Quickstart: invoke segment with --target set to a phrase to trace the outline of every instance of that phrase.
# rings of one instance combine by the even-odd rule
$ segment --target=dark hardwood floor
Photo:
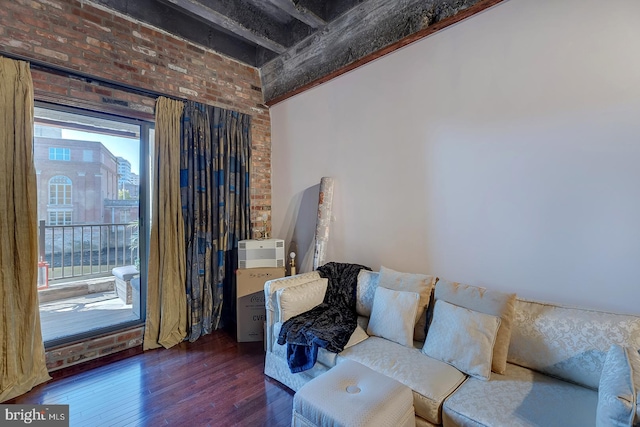
[[[29,393],[4,403],[29,404],[70,404],[70,426],[106,426],[290,426],[293,395],[292,391],[264,375],[264,355],[262,343],[237,343],[227,331],[219,330],[192,343],[185,342],[169,350],[160,349],[137,354],[125,353],[52,373],[53,380],[34,388]]]

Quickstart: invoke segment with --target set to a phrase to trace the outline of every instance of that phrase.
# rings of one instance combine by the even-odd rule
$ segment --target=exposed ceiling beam
[[[273,58],[275,54],[240,38],[207,25],[201,20],[194,19],[192,15],[174,7],[155,0],[90,0],[94,3],[102,5],[138,20],[147,23],[200,45],[236,59],[252,66],[259,66],[266,60]]]
[[[302,6],[298,3],[291,0],[267,0],[296,19],[308,25],[313,28],[321,28],[328,24],[327,22],[308,9]]]
[[[329,21],[333,20],[354,7],[358,6],[360,4],[365,2],[367,0],[338,0],[336,1],[327,2],[326,5],[325,19]],[[311,0],[305,0],[308,1],[313,1]]]
[[[240,22],[232,17],[232,11],[219,9],[229,9],[225,6],[225,2],[213,2],[211,6],[217,6],[219,10],[214,10],[213,8],[194,0],[164,0],[200,18],[208,23],[216,25],[225,29],[240,37],[279,54],[284,53],[288,48],[272,39],[264,34],[268,34],[275,35],[281,31],[274,25],[269,33],[265,28],[254,29],[250,27],[244,22]],[[264,27],[267,20],[265,17],[261,17],[254,21]],[[250,16],[244,15],[248,18]]]
[[[314,34],[261,67],[262,85],[266,105],[272,105],[295,94],[317,85],[439,30],[503,1],[498,0],[368,0],[365,7],[355,7],[328,24],[323,31]]]

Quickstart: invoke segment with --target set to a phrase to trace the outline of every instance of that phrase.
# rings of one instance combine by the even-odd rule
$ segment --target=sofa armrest
[[[273,332],[273,326],[280,318],[277,295],[279,290],[296,286],[319,279],[321,275],[316,271],[296,275],[272,280],[265,282],[264,289],[265,297],[266,319],[266,335],[267,351],[271,351],[272,345],[274,341]]]

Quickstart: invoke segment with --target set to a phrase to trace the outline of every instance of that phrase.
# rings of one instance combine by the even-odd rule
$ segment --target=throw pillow
[[[490,315],[500,317],[501,322],[493,352],[492,370],[497,373],[503,374],[506,369],[507,358],[511,334],[511,327],[515,313],[516,293],[505,293],[443,280],[438,280],[434,294],[436,300],[443,300],[452,304]]]
[[[420,296],[420,300],[415,322],[414,337],[415,341],[424,341],[425,337],[426,315],[426,310],[428,306],[430,297],[435,281],[435,277],[429,275],[399,272],[382,266],[379,275],[379,286],[394,290],[400,291],[417,292]]]
[[[408,347],[413,347],[413,332],[416,314],[420,299],[420,294],[413,292],[394,291],[380,286],[376,288],[371,317],[367,329],[367,334],[382,337]]]
[[[357,315],[370,317],[376,288],[378,287],[379,277],[379,273],[362,269],[359,273],[357,279],[357,288],[356,309]]]
[[[284,322],[292,317],[310,310],[323,302],[328,284],[328,279],[322,278],[298,285],[280,289],[276,293],[276,298],[280,312],[280,322]]]
[[[442,300],[436,300],[434,310],[433,320],[426,338],[422,351],[425,355],[449,364],[469,375],[482,380],[488,380],[490,376],[494,345],[501,320],[497,317],[454,305]]]
[[[598,392],[598,402],[596,416],[596,427],[615,426],[640,426],[639,408],[640,376],[640,355],[637,350],[623,347],[618,345],[612,345],[606,357],[601,375]]]

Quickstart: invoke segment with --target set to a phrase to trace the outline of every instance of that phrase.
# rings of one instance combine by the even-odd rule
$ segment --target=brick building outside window
[[[137,218],[138,212],[137,202],[123,203],[115,202],[120,200],[118,180],[118,159],[101,142],[62,139],[60,129],[41,127],[37,126],[34,142],[34,152],[38,193],[38,219],[46,221],[47,225],[61,225],[100,224],[118,222],[122,219]]]

